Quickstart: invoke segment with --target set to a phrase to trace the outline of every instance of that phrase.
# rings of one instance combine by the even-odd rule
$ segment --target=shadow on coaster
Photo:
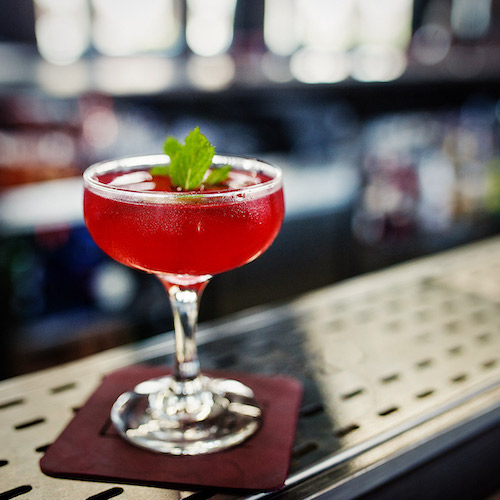
[[[248,374],[209,371],[210,375],[237,380],[250,387],[263,410],[263,421],[257,433],[239,446],[221,452],[197,456],[174,456],[156,453],[134,446],[121,438],[111,423],[109,415],[111,407],[120,394],[131,389],[141,381],[169,374],[164,368],[144,366],[134,366],[110,373],[40,460],[41,472],[53,477],[124,483],[172,488],[207,488],[253,491],[271,491],[282,487],[288,474],[292,446],[294,441],[299,409],[303,391],[301,383],[293,378],[281,376],[260,376]]]

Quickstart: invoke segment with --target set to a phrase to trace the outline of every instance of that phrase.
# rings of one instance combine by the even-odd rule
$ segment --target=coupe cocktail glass
[[[135,389],[120,396],[111,410],[112,421],[126,439],[141,447],[175,455],[196,455],[219,451],[243,442],[258,429],[261,418],[261,411],[251,389],[237,381],[209,377],[200,372],[195,336],[197,326],[199,303],[203,290],[213,275],[241,266],[255,259],[269,247],[278,233],[284,216],[284,204],[281,170],[261,160],[238,157],[214,156],[213,169],[227,164],[232,167],[227,187],[190,191],[177,191],[170,188],[166,177],[151,176],[151,167],[169,164],[167,155],[151,155],[106,161],[91,166],[84,173],[84,208],[85,222],[95,242],[111,257],[128,266],[157,275],[168,293],[173,313],[176,349],[172,375],[140,383]]]

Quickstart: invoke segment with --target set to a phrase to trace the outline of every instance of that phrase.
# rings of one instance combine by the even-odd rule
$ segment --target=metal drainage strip
[[[339,447],[332,454],[301,470],[292,471],[286,485],[292,485],[332,468],[492,391],[500,387],[500,251],[498,238],[489,242],[421,261],[332,288],[330,293],[314,293],[296,302],[293,308],[304,337],[304,348],[313,367],[314,378],[318,385],[324,407],[334,427],[333,431],[339,439]],[[487,400],[490,407],[499,406],[498,395]]]

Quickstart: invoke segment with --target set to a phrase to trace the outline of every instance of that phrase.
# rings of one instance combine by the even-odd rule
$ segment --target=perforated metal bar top
[[[488,428],[500,419],[500,236],[341,283],[308,294],[285,304],[247,311],[217,323],[202,325],[198,336],[202,366],[266,374],[290,374],[302,380],[305,390],[292,457],[290,474],[282,494],[288,498],[300,498],[335,491],[338,498],[353,498],[417,463]],[[117,368],[138,362],[170,363],[174,347],[172,332],[139,344],[113,349],[66,365],[4,381],[0,385],[0,498],[76,498],[87,499],[128,498],[132,499],[230,498],[219,492],[189,492],[137,486],[50,478],[39,472],[39,458],[97,386],[104,375]]]

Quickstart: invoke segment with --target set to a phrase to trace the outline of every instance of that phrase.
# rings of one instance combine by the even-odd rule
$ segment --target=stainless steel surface
[[[288,498],[321,497],[335,492],[337,498],[351,498],[488,429],[500,421],[500,238],[496,238],[328,287],[278,307],[247,312],[220,323],[202,327],[199,336],[202,368],[226,368],[265,374],[284,373],[300,377],[306,389],[299,422],[289,478],[281,496]],[[0,492],[26,487],[25,498],[87,498],[102,492],[122,498],[186,498],[192,493],[134,486],[53,479],[40,473],[38,463],[44,448],[52,442],[98,384],[103,374],[133,362],[169,363],[174,343],[170,333],[166,338],[154,339],[140,345],[111,350],[78,362],[0,383],[1,450],[0,455]],[[212,498],[226,498],[219,493]]]

